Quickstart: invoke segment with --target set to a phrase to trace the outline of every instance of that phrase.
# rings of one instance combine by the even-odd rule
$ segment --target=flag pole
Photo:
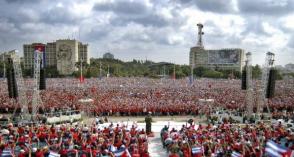
[[[176,77],[175,64],[174,62],[174,67],[173,78],[175,81]]]
[[[80,83],[84,82],[83,81],[83,68],[82,63],[83,65],[83,60],[81,60],[80,63],[80,70],[81,68],[80,73]]]

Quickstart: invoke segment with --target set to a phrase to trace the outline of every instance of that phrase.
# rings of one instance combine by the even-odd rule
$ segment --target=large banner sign
[[[41,68],[44,68],[46,66],[46,62],[45,58],[46,60],[45,55],[45,45],[37,45],[34,47],[35,59],[36,57],[36,53],[39,53],[42,59],[41,64]]]
[[[209,51],[208,56],[208,63],[211,64],[239,64],[239,61],[240,55],[239,51],[235,50],[218,50],[214,51]]]

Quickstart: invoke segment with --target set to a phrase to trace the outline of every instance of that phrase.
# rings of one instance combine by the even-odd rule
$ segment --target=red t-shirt
[[[36,157],[44,157],[44,155],[42,151],[37,151],[36,153]]]
[[[179,157],[179,155],[177,154],[172,153],[174,154],[170,154],[169,157]]]
[[[20,153],[19,152],[18,157],[25,157],[26,156],[25,153]]]

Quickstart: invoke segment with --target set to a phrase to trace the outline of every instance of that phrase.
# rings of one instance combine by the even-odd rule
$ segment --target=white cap
[[[33,147],[35,148],[32,148],[32,151],[35,152],[37,151],[37,148]]]

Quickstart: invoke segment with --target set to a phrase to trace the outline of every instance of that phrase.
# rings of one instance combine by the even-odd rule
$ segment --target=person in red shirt
[[[183,156],[186,157],[191,157],[191,150],[188,143],[186,142],[184,142],[182,148],[181,149],[183,153]]]
[[[37,149],[36,153],[36,157],[44,157],[44,152],[42,150],[38,149]]]
[[[26,155],[25,151],[23,150],[22,149],[18,155],[18,157],[25,157]]]
[[[140,156],[139,152],[137,148],[134,148],[134,149],[131,155],[133,156],[131,157],[140,157]]]
[[[170,152],[169,157],[180,157],[177,153],[173,152],[175,153],[171,153]]]
[[[63,157],[67,157],[67,151],[68,153],[67,149],[66,149],[63,147],[62,146],[59,152],[60,156]]]

